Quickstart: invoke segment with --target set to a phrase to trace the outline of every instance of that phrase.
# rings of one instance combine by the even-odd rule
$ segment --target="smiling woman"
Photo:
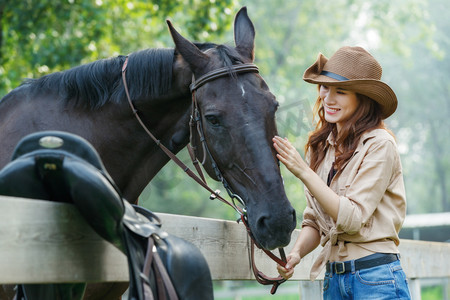
[[[303,215],[302,229],[292,250],[288,257],[286,266],[277,266],[279,273],[288,280],[293,274],[294,268],[302,258],[321,244],[323,249],[312,267],[310,276],[313,281],[325,266],[324,299],[367,299],[369,294],[376,299],[410,299],[406,278],[399,261],[399,240],[398,233],[406,215],[406,203],[401,164],[394,138],[386,128],[382,120],[393,114],[397,106],[397,98],[391,88],[381,80],[382,66],[362,47],[342,47],[329,59],[320,54],[316,62],[304,72],[303,80],[318,85],[319,94],[315,106],[319,120],[306,145],[306,162],[288,140],[277,137],[273,139],[278,158],[305,186],[307,205]]]

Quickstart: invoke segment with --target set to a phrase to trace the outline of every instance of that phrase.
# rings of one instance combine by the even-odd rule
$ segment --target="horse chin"
[[[247,207],[248,223],[253,236],[256,242],[263,248],[267,250],[271,250],[287,246],[291,240],[291,235],[296,226],[296,215],[295,211],[286,198],[283,199],[278,199],[282,202],[275,206],[273,201],[264,202],[259,199],[258,203],[251,202]]]
[[[256,236],[254,236],[255,239],[258,244],[264,249],[269,250],[273,250],[278,248],[282,248],[286,246],[290,243],[290,234],[283,237],[285,238],[280,239],[280,237],[273,237],[261,239],[256,238]]]

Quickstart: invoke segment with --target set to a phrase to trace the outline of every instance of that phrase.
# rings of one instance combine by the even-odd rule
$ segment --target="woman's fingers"
[[[277,136],[276,135],[273,139],[275,149],[281,154],[280,152],[282,152],[287,153],[290,148],[290,142]]]
[[[286,146],[290,145],[289,141],[285,138],[284,139],[278,136],[275,136],[273,139],[274,142],[280,145]]]
[[[286,150],[282,148],[275,144],[274,145],[274,146],[278,154],[285,157],[286,155],[287,157],[287,153]]]
[[[291,278],[294,272],[294,269],[287,269],[281,266],[282,265],[277,265],[277,270],[280,275],[285,279],[287,279]]]

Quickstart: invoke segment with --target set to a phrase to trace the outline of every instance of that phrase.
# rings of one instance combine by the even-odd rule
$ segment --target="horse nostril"
[[[258,229],[261,230],[266,230],[267,228],[267,223],[266,225],[267,218],[266,216],[262,216],[257,220],[257,224],[256,224]]]
[[[284,221],[283,218],[279,219],[274,218],[269,215],[263,215],[258,218],[256,222],[256,226],[257,230],[264,232],[279,232],[279,233],[295,229],[297,222],[295,209],[291,209],[293,210],[289,212],[285,215]]]

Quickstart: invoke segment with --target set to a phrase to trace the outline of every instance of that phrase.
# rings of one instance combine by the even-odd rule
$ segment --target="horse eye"
[[[206,120],[212,125],[215,126],[219,126],[220,124],[220,123],[217,117],[212,115],[208,115],[204,117],[207,119]]]

